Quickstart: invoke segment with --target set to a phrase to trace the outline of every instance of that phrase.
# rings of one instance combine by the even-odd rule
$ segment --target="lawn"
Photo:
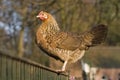
[[[91,66],[98,67],[102,67],[107,68],[105,67],[110,68],[120,68],[120,47],[103,47],[99,46],[99,47],[90,48],[86,53],[85,58],[84,56],[84,61],[91,65]]]

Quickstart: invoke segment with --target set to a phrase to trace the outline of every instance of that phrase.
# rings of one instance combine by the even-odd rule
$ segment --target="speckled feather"
[[[56,59],[63,61],[67,60],[71,63],[75,62],[83,57],[83,56],[80,55],[80,54],[85,52],[89,47],[97,45],[101,43],[105,40],[107,33],[107,28],[106,26],[101,24],[99,25],[97,25],[93,27],[89,30],[84,32],[85,33],[79,34],[72,33],[68,32],[65,32],[61,31],[56,21],[52,15],[48,13],[45,12],[43,13],[48,15],[48,19],[42,22],[42,23],[38,29],[36,33],[36,42],[38,46],[50,56]]]

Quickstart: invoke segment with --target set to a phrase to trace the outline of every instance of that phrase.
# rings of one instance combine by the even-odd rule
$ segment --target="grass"
[[[120,47],[104,47],[98,46],[100,47],[96,47],[89,49],[86,53],[86,54],[84,58],[84,60],[92,66],[97,67],[112,68],[120,68]]]

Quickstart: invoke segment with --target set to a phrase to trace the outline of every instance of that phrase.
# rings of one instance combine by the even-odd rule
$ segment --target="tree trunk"
[[[24,27],[22,27],[20,31],[19,39],[18,44],[18,55],[19,57],[23,57],[24,53]]]

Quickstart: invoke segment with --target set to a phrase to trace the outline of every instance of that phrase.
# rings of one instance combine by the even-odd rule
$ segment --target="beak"
[[[39,18],[41,16],[38,15],[35,17]]]

